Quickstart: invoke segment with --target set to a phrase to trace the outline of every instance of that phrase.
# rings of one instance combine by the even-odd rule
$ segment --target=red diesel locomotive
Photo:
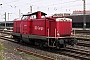
[[[70,36],[72,36],[72,19],[68,18],[60,18],[50,17],[46,17],[44,16],[48,14],[45,13],[40,11],[38,11],[31,14],[30,14],[22,15],[24,16],[20,19],[22,20],[14,20],[14,24],[13,31],[12,35],[15,40],[19,42],[24,42],[33,44],[38,45],[43,47],[46,46],[60,48],[66,47],[64,46],[68,45],[73,45],[77,43],[77,40]],[[35,18],[32,17],[36,16],[35,17]]]

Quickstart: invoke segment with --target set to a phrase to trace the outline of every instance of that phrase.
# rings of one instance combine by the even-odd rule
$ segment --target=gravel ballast
[[[40,54],[49,56],[55,58],[57,60],[80,60],[78,59],[77,59],[70,57],[62,55],[57,54],[44,51],[30,47],[21,45],[19,44],[8,41],[0,39],[0,41],[3,45],[2,56],[3,56],[3,60],[44,60],[44,59],[37,57],[36,57],[32,55],[28,55],[22,52],[17,51],[17,50],[14,49],[20,47],[18,48],[22,48],[28,50],[32,52],[34,52]]]

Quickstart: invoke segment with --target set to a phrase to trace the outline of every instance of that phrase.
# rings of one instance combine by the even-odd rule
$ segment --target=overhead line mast
[[[86,5],[85,0],[81,0],[83,1],[83,30],[86,30],[86,11],[85,8],[86,10]]]

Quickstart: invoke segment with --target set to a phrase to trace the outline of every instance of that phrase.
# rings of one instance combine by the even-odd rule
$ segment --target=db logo
[[[44,28],[39,26],[35,26],[35,30],[43,30]]]

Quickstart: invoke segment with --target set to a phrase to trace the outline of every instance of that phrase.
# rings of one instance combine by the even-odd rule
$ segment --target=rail
[[[19,48],[16,48],[16,50],[23,52],[34,55],[38,57],[40,57],[46,60],[55,60],[55,59],[48,56],[42,55],[37,53],[31,52],[27,50]]]

